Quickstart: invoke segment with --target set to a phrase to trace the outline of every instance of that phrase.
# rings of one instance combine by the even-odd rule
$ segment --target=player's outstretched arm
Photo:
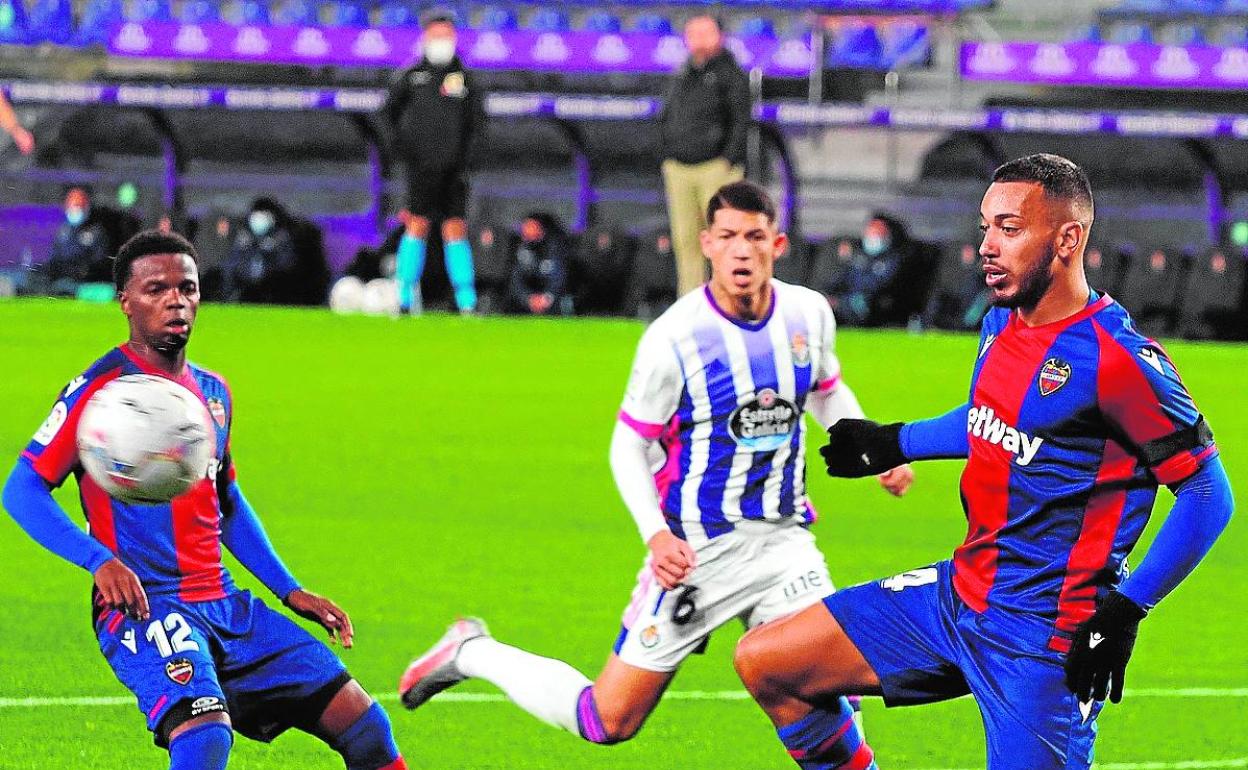
[[[869,420],[848,418],[837,421],[829,429],[829,443],[820,449],[830,476],[853,478],[882,474],[912,460],[967,457],[968,450],[966,431],[966,406],[962,405],[939,417],[907,424],[900,423],[880,424]]]

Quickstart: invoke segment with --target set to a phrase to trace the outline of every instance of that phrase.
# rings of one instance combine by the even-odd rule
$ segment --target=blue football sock
[[[873,753],[855,722],[853,709],[845,698],[839,698],[835,710],[816,709],[797,722],[781,728],[777,731],[780,738],[797,764],[805,770],[879,770],[873,759]]]
[[[229,725],[219,722],[209,722],[189,729],[175,738],[169,745],[170,770],[225,770],[233,741],[233,731]]]
[[[426,256],[426,240],[405,234],[400,239],[396,257],[396,272],[395,276],[399,286],[399,299],[401,308],[407,310],[412,308],[414,297],[414,286],[420,282],[425,264]]]
[[[470,244],[467,240],[460,239],[448,242],[444,248],[447,273],[454,290],[457,307],[462,311],[472,311],[476,309],[477,298],[473,260]]]
[[[348,770],[376,770],[389,767],[402,767],[402,762],[395,764],[400,757],[399,750],[393,738],[390,721],[385,711],[378,703],[374,702],[358,719],[331,743],[332,747],[342,755]]]

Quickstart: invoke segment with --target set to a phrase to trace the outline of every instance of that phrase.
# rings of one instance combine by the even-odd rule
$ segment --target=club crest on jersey
[[[660,642],[660,635],[655,625],[651,625],[643,629],[639,637],[639,641],[642,647],[648,649],[654,648]]]
[[[226,410],[223,401],[218,398],[212,397],[207,399],[207,404],[210,412],[215,422],[222,428],[226,428]]]
[[[752,451],[775,451],[787,444],[797,426],[800,415],[796,406],[768,387],[757,393],[752,399],[738,406],[729,417],[729,433],[737,444]]]
[[[183,658],[178,658],[168,662],[165,668],[166,674],[171,680],[180,685],[187,685],[193,677],[194,673],[194,668],[193,664],[189,659]]]
[[[793,335],[791,342],[791,350],[794,363],[799,366],[808,366],[811,360],[809,346],[807,338],[805,334],[799,332]]]
[[[1048,396],[1055,392],[1067,383],[1073,371],[1069,363],[1056,358],[1050,358],[1041,367],[1038,379],[1038,387],[1042,396]]]

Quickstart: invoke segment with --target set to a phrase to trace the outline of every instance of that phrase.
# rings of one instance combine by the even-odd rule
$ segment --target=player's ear
[[[1058,230],[1057,236],[1056,253],[1067,262],[1084,244],[1086,240],[1086,229],[1082,222],[1072,220],[1061,225]]]
[[[709,227],[700,231],[699,238],[701,248],[703,255],[707,260],[711,260],[711,252],[712,238]]]
[[[789,240],[786,232],[778,232],[773,243],[774,247],[774,259],[780,259],[786,252],[789,245]]]

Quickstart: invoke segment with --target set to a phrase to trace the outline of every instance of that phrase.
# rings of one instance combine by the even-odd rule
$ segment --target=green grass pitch
[[[392,691],[399,672],[460,613],[480,614],[501,639],[566,660],[593,676],[609,652],[644,549],[614,489],[606,459],[609,436],[641,325],[624,321],[334,317],[328,312],[205,306],[191,346],[192,359],[229,377],[238,407],[234,445],[241,480],[284,560],[309,588],[329,595],[350,610],[358,632],[356,648],[342,655],[366,689],[385,698],[401,746],[412,768],[791,768],[762,712],[746,698],[667,699],[634,741],[610,749],[586,745],[497,700],[437,702],[411,714],[398,707]],[[1169,349],[1216,432],[1241,510],[1206,563],[1143,623],[1123,705],[1109,707],[1100,721],[1099,761],[1104,769],[1248,767],[1248,650],[1242,636],[1248,611],[1243,575],[1248,563],[1248,413],[1243,402],[1248,347],[1173,343]],[[154,768],[166,766],[165,754],[151,745],[142,718],[97,651],[87,617],[89,577],[35,546],[6,515],[0,518],[0,768]],[[846,483],[811,473],[810,489],[823,517],[814,530],[841,586],[893,574],[947,556],[965,532],[956,489],[958,462],[921,464],[911,496],[891,500],[868,480]],[[50,301],[0,302],[0,455],[17,457],[63,385],[126,334],[117,308]],[[963,399],[976,341],[969,336],[843,330],[838,344],[846,375],[871,416],[908,420],[939,413]],[[898,770],[983,767],[983,729],[972,699],[890,711],[869,700],[865,707],[868,733],[883,767]],[[312,738],[292,733],[267,746],[238,739],[230,768],[338,768],[338,756]],[[714,635],[707,655],[689,660],[671,688],[681,693],[739,691],[730,656],[740,629],[726,628]],[[12,698],[111,697],[102,705],[14,705]],[[1146,540],[1154,533],[1172,498],[1163,492]],[[57,495],[78,520],[72,481]],[[493,693],[488,685],[470,682],[453,692]],[[232,564],[244,587],[257,582]]]

